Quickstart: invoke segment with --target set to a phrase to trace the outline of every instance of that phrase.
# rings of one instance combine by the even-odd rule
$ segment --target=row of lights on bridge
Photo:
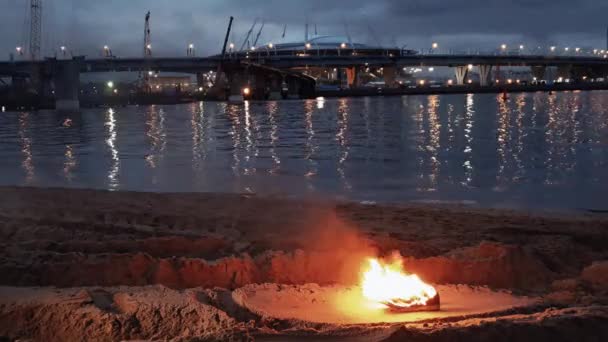
[[[310,42],[306,42],[305,44],[305,48],[308,49],[308,50],[313,48],[312,44]],[[234,51],[235,47],[235,45],[234,43],[230,43],[229,45],[229,49],[231,52]],[[269,49],[274,49],[275,47],[276,46],[272,43],[269,43],[265,46]],[[345,43],[341,43],[340,46],[341,49],[345,49],[349,46]],[[253,46],[249,48],[251,51],[255,51],[258,47]]]
[[[608,50],[601,49],[592,49],[593,55],[603,56],[604,58],[608,58]],[[195,57],[195,47],[193,43],[189,43],[187,47],[187,56],[191,57]],[[102,51],[104,57],[113,57],[112,51],[108,45],[104,45]],[[572,49],[569,47],[564,47],[563,52],[569,52],[572,50],[578,53],[584,51],[579,47]],[[23,56],[25,51],[21,46],[17,46],[16,51],[19,56]],[[152,46],[149,43],[146,47],[146,55],[151,55]],[[60,46],[61,53],[65,56],[68,52],[66,46]],[[436,42],[433,42],[431,46],[433,50],[438,50],[440,45]],[[501,43],[500,50],[507,51],[509,45]],[[312,49],[312,44],[309,42],[305,42],[305,49]],[[558,50],[557,46],[550,46],[549,49],[552,53]],[[230,42],[229,47],[230,51],[233,52],[235,48],[235,44]],[[349,46],[345,43],[340,43],[340,49],[345,49]],[[272,42],[267,45],[267,49],[273,49],[275,46]],[[519,50],[521,51],[525,50],[525,45],[519,45]],[[256,47],[250,47],[251,51],[255,51]]]
[[[17,54],[17,55],[22,56],[24,55],[25,51],[22,46],[17,46],[15,50],[16,50]],[[65,55],[69,52],[68,51],[66,47],[67,46],[60,46],[60,50],[63,55]]]
[[[592,51],[593,55],[604,55],[604,58],[608,58],[606,55],[608,55],[608,50],[598,49],[593,49]],[[569,47],[565,47],[563,48],[564,52],[570,52],[571,50],[577,53],[579,53],[584,52],[582,51],[584,50],[579,47],[574,47],[576,48],[572,49]],[[499,49],[503,51],[507,51],[509,45],[505,44],[501,44]],[[433,42],[431,46],[432,46],[432,50],[436,50],[439,48],[439,44],[437,42]],[[551,52],[555,52],[559,49],[558,48],[557,46],[550,46],[549,49]],[[519,45],[519,50],[521,51],[525,50],[525,46],[523,45]],[[541,48],[539,45],[539,49]]]

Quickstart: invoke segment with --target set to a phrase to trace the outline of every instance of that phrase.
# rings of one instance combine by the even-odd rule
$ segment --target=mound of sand
[[[37,341],[73,341],[96,340],[101,341],[179,339],[242,340],[247,337],[249,328],[245,322],[239,322],[224,311],[206,302],[207,290],[196,289],[180,292],[158,286],[138,288],[77,288],[58,290],[50,288],[0,288],[0,336],[5,336],[11,339],[33,339]]]

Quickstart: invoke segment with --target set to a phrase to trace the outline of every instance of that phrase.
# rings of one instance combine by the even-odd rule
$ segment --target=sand
[[[330,286],[322,287],[316,284],[295,285],[262,284],[258,285],[249,285],[238,289],[233,292],[233,298],[239,305],[260,316],[286,320],[297,320],[316,323],[347,324],[391,323],[408,323],[449,318],[458,318],[470,316],[481,316],[487,314],[494,314],[504,311],[532,306],[540,302],[539,298],[520,297],[506,291],[493,291],[484,287],[475,287],[463,285],[441,285],[435,286],[441,298],[441,310],[437,312],[392,313],[376,303],[363,298],[360,287]]]
[[[0,187],[0,338],[43,341],[118,340],[313,340],[317,339],[454,341],[463,340],[607,340],[608,334],[608,217],[589,213],[574,214],[535,213],[415,204],[383,205],[223,194],[165,194]],[[419,274],[423,280],[436,284],[446,295],[447,305],[441,313],[399,317],[374,314],[336,302],[327,307],[320,305],[324,298],[356,298],[356,287],[365,257],[397,254],[401,254],[407,270]]]

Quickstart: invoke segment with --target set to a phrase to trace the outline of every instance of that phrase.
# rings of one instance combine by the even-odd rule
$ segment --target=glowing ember
[[[384,307],[392,310],[399,311],[439,310],[439,297],[434,287],[425,283],[416,274],[408,274],[403,271],[401,261],[396,261],[391,264],[383,264],[376,259],[369,259],[369,268],[364,272],[362,282],[362,289],[364,297],[380,304]]]

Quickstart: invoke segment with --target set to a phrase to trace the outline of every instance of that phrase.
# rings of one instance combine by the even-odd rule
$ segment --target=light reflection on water
[[[108,186],[110,190],[118,190],[120,185],[118,181],[118,176],[120,169],[120,162],[119,153],[116,147],[117,139],[115,114],[114,110],[110,108],[107,112],[107,117],[106,124],[108,131],[108,138],[105,140],[110,150],[112,162],[108,175],[108,179],[109,183]]]
[[[30,125],[30,114],[25,112],[19,114],[19,128],[18,128],[21,146],[21,151],[23,156],[21,164],[25,177],[25,185],[30,185],[33,183],[35,175],[35,170],[33,162],[31,133],[29,125]]]
[[[221,103],[195,103],[185,105],[90,109],[68,116],[50,111],[0,113],[0,185],[65,186],[99,188],[111,190],[245,192],[302,196],[316,194],[361,200],[392,201],[473,201],[483,206],[581,208],[608,209],[608,199],[604,194],[608,187],[608,92],[537,93],[501,95],[480,94],[413,96],[378,98],[325,99],[277,102],[253,102],[240,105]]]

